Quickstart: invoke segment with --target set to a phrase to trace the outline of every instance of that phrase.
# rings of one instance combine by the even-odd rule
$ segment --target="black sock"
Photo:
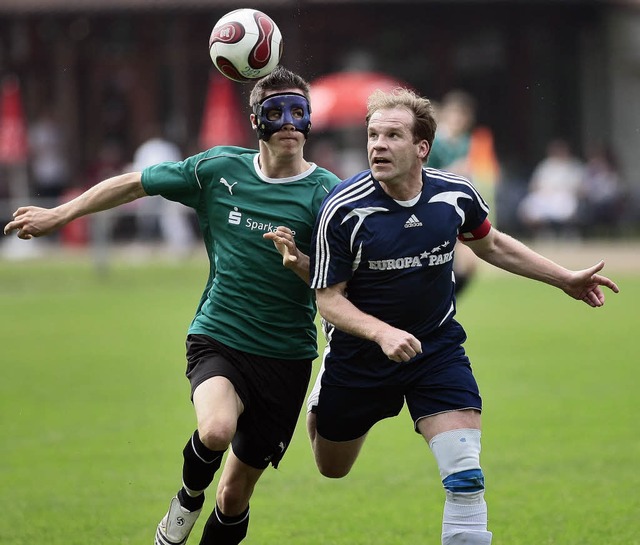
[[[200,545],[238,545],[247,535],[249,520],[249,506],[244,512],[237,516],[227,516],[221,513],[217,505],[207,521],[201,538]]]
[[[205,500],[205,495],[206,494],[202,493],[195,497],[188,494],[184,488],[181,488],[177,495],[179,501],[181,506],[190,511],[196,511],[202,508]]]
[[[184,447],[183,454],[184,459],[183,470],[183,483],[185,487],[192,491],[203,491],[211,484],[215,473],[220,466],[225,451],[213,451],[207,448],[201,441],[197,429]]]

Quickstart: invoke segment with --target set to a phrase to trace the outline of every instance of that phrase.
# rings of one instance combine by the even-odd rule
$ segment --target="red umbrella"
[[[23,113],[19,82],[16,76],[7,76],[1,81],[0,88],[0,164],[20,164],[25,162],[27,158],[27,138],[25,122]]]
[[[398,87],[412,88],[407,83],[389,75],[375,72],[349,71],[330,74],[322,76],[311,82],[312,125],[314,129],[336,129],[364,125],[367,108],[367,101],[370,94],[378,89],[386,92]]]
[[[249,121],[245,119],[236,88],[237,84],[216,72],[212,72],[208,89],[201,130],[199,137],[201,149],[207,149],[216,145],[236,145],[243,146],[247,145]]]

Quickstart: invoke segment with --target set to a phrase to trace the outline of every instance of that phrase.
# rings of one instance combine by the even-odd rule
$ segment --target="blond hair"
[[[384,109],[391,109],[399,107],[405,108],[413,114],[414,120],[412,130],[415,142],[427,140],[430,148],[434,140],[437,125],[435,117],[435,112],[431,103],[427,98],[421,97],[410,89],[398,87],[388,92],[377,90],[372,93],[368,99],[368,105],[366,119],[366,124],[368,125],[371,117],[376,111]]]

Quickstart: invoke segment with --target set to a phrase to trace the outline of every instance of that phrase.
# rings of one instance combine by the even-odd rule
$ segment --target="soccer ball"
[[[239,82],[248,82],[268,75],[278,64],[282,55],[283,44],[280,30],[271,18],[262,12],[253,9],[246,8],[235,10],[223,16],[214,26],[209,41],[209,48],[211,59],[218,70],[229,79]]]

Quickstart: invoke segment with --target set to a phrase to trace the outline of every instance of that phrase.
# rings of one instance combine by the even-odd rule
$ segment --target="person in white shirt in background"
[[[177,259],[189,256],[195,244],[196,238],[190,217],[193,211],[179,203],[156,196],[138,202],[136,210],[136,225],[138,237],[145,241],[153,237],[156,221],[159,228],[161,239],[170,256]],[[148,138],[136,149],[133,159],[133,170],[141,171],[150,166],[163,162],[169,161],[173,162],[180,161],[184,158],[180,148],[174,143],[166,139],[158,127],[152,126],[147,129]]]
[[[574,155],[570,146],[566,140],[558,138],[553,140],[548,144],[545,158],[538,163],[533,172],[529,184],[529,192],[520,204],[518,211],[523,222],[531,231],[533,236],[541,238],[577,236],[578,214],[579,197],[585,174],[584,163]]]

